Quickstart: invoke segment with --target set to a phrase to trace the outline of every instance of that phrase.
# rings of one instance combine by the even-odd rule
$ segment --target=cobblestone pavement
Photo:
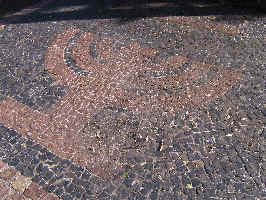
[[[266,105],[265,90],[266,40],[265,15],[228,15],[186,16],[184,6],[175,7],[177,13],[184,12],[181,16],[160,16],[131,19],[114,17],[95,17],[95,12],[91,9],[92,14],[83,12],[83,16],[76,16],[74,11],[71,18],[56,12],[68,12],[81,8],[81,0],[72,5],[70,1],[48,1],[45,9],[26,9],[0,22],[0,199],[98,199],[102,200],[129,199],[171,200],[186,199],[266,199]],[[112,11],[113,7],[98,12],[103,15]]]

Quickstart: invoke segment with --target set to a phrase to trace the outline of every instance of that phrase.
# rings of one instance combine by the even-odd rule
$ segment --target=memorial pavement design
[[[8,164],[9,168],[2,170],[0,176],[6,182],[5,170],[18,170],[23,180],[29,180],[28,185],[37,183],[34,187],[40,187],[48,193],[53,193],[63,199],[208,199],[212,198],[223,199],[265,199],[265,104],[260,102],[265,96],[262,89],[265,85],[263,72],[259,75],[260,68],[254,69],[258,74],[241,67],[226,67],[220,63],[209,63],[185,53],[170,53],[166,48],[156,47],[141,41],[132,41],[121,29],[115,34],[102,34],[100,25],[107,22],[97,21],[100,30],[79,28],[76,24],[62,28],[47,45],[42,69],[33,69],[22,66],[0,67],[0,137],[0,157],[3,162]],[[208,24],[201,19],[201,24],[180,19],[170,18],[177,28],[179,24],[188,25],[197,30],[203,25],[202,36],[209,27],[221,34],[237,35],[237,26],[233,26],[229,29],[224,29],[212,22]],[[158,18],[148,23],[161,24],[166,22]],[[188,38],[184,37],[180,44],[188,44],[193,35]],[[236,48],[241,48],[245,44],[225,50],[233,54]],[[246,79],[252,72],[256,79]],[[39,196],[27,196],[33,199],[41,198],[41,192]],[[252,98],[245,96],[252,91]],[[26,197],[29,192],[20,191]],[[14,185],[13,175],[10,184]]]

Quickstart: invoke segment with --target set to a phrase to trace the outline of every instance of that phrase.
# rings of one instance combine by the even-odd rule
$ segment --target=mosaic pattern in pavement
[[[88,32],[80,34],[72,53],[77,66],[65,63],[69,60],[66,54],[67,45],[73,43],[72,38],[80,31],[76,29],[69,29],[58,36],[48,49],[45,61],[45,72],[51,74],[58,83],[69,88],[68,94],[50,109],[43,112],[36,112],[11,99],[7,99],[2,105],[2,114],[3,120],[7,121],[7,125],[17,130],[41,143],[48,145],[50,149],[62,156],[72,159],[79,164],[90,169],[98,175],[106,178],[122,168],[124,164],[120,149],[124,139],[128,134],[123,135],[119,134],[113,140],[110,132],[108,137],[100,135],[83,134],[84,130],[84,123],[90,120],[100,109],[109,104],[130,111],[148,113],[157,111],[174,113],[178,110],[208,103],[223,95],[236,83],[241,79],[241,73],[234,70],[224,69],[218,66],[213,66],[203,63],[191,61],[181,56],[172,56],[158,63],[153,63],[152,59],[157,54],[156,50],[143,47],[137,44],[132,44],[116,49],[112,48],[113,38],[103,38],[95,41],[96,36]],[[9,116],[5,114],[5,110],[10,104],[18,110]],[[97,146],[93,138],[103,137],[105,141]],[[47,144],[47,140],[52,142]]]
[[[263,41],[259,35],[245,36],[242,27],[231,25],[226,31],[222,26],[200,18],[191,21],[173,17],[168,25],[163,19],[143,19],[119,26],[115,25],[115,20],[95,20],[78,22],[58,23],[52,40],[46,44],[47,51],[42,60],[45,64],[38,63],[27,76],[27,68],[0,68],[5,70],[1,81],[8,81],[8,85],[3,84],[0,108],[0,159],[20,172],[24,176],[41,186],[46,192],[53,193],[63,199],[249,199],[262,199],[266,198],[265,171],[265,59],[263,55]],[[11,87],[17,81],[27,89],[16,90]],[[244,22],[245,26],[256,27],[255,22]],[[26,70],[21,73],[16,73],[18,69]],[[28,92],[27,88],[37,90]],[[3,57],[8,61],[3,50]],[[47,26],[38,24],[41,28]],[[16,74],[23,74],[19,78]],[[8,64],[12,67],[11,60]]]

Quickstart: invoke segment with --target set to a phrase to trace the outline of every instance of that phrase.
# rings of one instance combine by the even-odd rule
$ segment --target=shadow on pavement
[[[248,16],[246,20],[252,20],[253,17],[260,16],[266,16],[257,9],[256,1],[245,1],[245,4],[238,4],[238,0],[130,0],[75,0],[77,1],[69,0],[44,0],[38,4],[26,9],[27,12],[24,11],[6,16],[1,19],[0,23],[7,24],[26,23],[30,23],[48,21],[75,20],[102,19],[118,18],[121,23],[125,23],[140,18],[166,16],[205,16],[212,15],[229,16],[234,20],[233,16],[240,15]],[[223,20],[222,16],[219,20]]]

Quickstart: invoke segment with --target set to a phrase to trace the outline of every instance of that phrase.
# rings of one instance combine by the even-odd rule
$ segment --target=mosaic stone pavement
[[[265,69],[266,61],[265,50],[265,16],[210,16],[194,17],[176,16],[141,18],[124,22],[119,18],[58,21],[49,19],[33,23],[19,23],[19,15],[11,22],[0,21],[0,193],[3,199],[150,199],[154,200],[173,199],[266,199],[266,134]],[[34,10],[31,18],[40,18],[42,11]],[[31,9],[20,12],[21,16]],[[59,1],[52,6],[61,6]]]

